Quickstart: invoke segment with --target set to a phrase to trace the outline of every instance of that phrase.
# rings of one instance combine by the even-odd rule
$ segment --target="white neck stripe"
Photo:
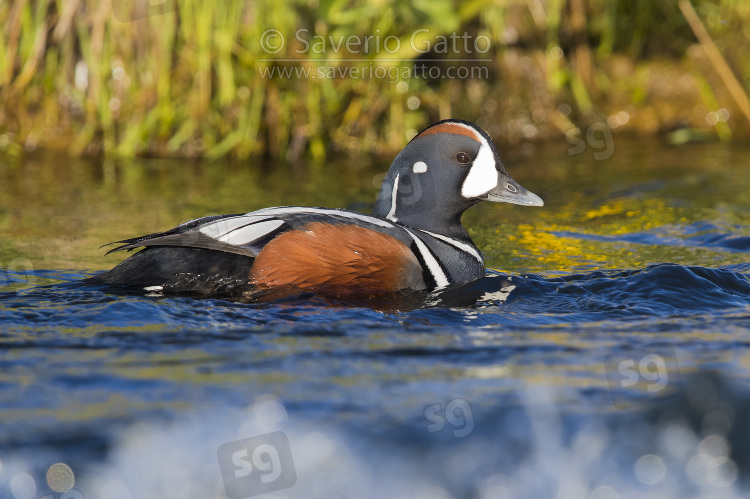
[[[397,202],[397,193],[399,181],[400,174],[397,174],[395,179],[394,184],[391,195],[391,208],[389,212],[385,218],[392,221],[396,222],[397,220],[395,215]]]
[[[459,241],[440,234],[438,234],[422,229],[417,229],[433,237],[443,241],[469,254],[475,258],[478,262],[484,265],[483,259],[479,253],[476,249],[469,245]]]
[[[437,261],[423,241],[406,228],[402,227],[414,240],[420,253],[430,272],[437,286],[441,288],[449,285],[450,282]]]

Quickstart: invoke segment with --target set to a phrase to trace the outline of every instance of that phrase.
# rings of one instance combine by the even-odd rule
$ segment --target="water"
[[[485,203],[469,211],[463,220],[492,270],[481,282],[434,297],[355,306],[304,296],[269,304],[237,303],[224,300],[125,294],[77,282],[120,261],[121,255],[103,256],[100,244],[169,227],[198,216],[247,211],[273,205],[342,206],[367,211],[385,165],[375,162],[352,169],[342,163],[304,170],[282,165],[258,173],[243,166],[146,160],[127,164],[71,162],[45,157],[0,164],[0,430],[0,497],[223,498],[229,481],[244,498],[262,492],[261,474],[272,478],[268,497],[549,497],[570,498],[681,497],[746,497],[750,488],[750,347],[750,147],[711,144],[678,148],[620,140],[612,157],[598,162],[590,151],[568,157],[566,147],[521,148],[504,156],[511,175],[547,201],[542,210]],[[276,451],[242,461],[254,472],[234,479],[231,457],[220,467],[221,448],[248,437],[248,445],[270,442]],[[74,483],[59,465],[64,462],[75,475]]]

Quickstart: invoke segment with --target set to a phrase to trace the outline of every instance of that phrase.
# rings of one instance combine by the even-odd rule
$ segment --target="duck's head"
[[[543,206],[542,199],[524,188],[511,178],[504,167],[494,144],[486,132],[473,123],[454,119],[437,122],[414,137],[394,160],[384,180],[372,214],[408,226],[445,234],[462,230],[459,220],[463,211],[482,200],[511,203],[528,206]]]

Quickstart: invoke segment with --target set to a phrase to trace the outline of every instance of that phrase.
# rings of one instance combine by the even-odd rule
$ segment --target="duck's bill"
[[[498,176],[498,182],[497,186],[482,197],[482,199],[495,202],[504,202],[526,206],[543,206],[544,202],[541,198],[523,187],[507,175],[500,173]]]

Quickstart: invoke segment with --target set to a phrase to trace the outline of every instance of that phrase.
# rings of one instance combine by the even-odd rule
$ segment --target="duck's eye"
[[[468,164],[471,160],[471,158],[468,153],[464,152],[459,152],[456,156],[456,160],[460,163],[466,165],[464,164]]]
[[[506,189],[510,191],[511,192],[515,193],[517,192],[517,188],[511,184],[509,183],[507,184],[506,185]]]

